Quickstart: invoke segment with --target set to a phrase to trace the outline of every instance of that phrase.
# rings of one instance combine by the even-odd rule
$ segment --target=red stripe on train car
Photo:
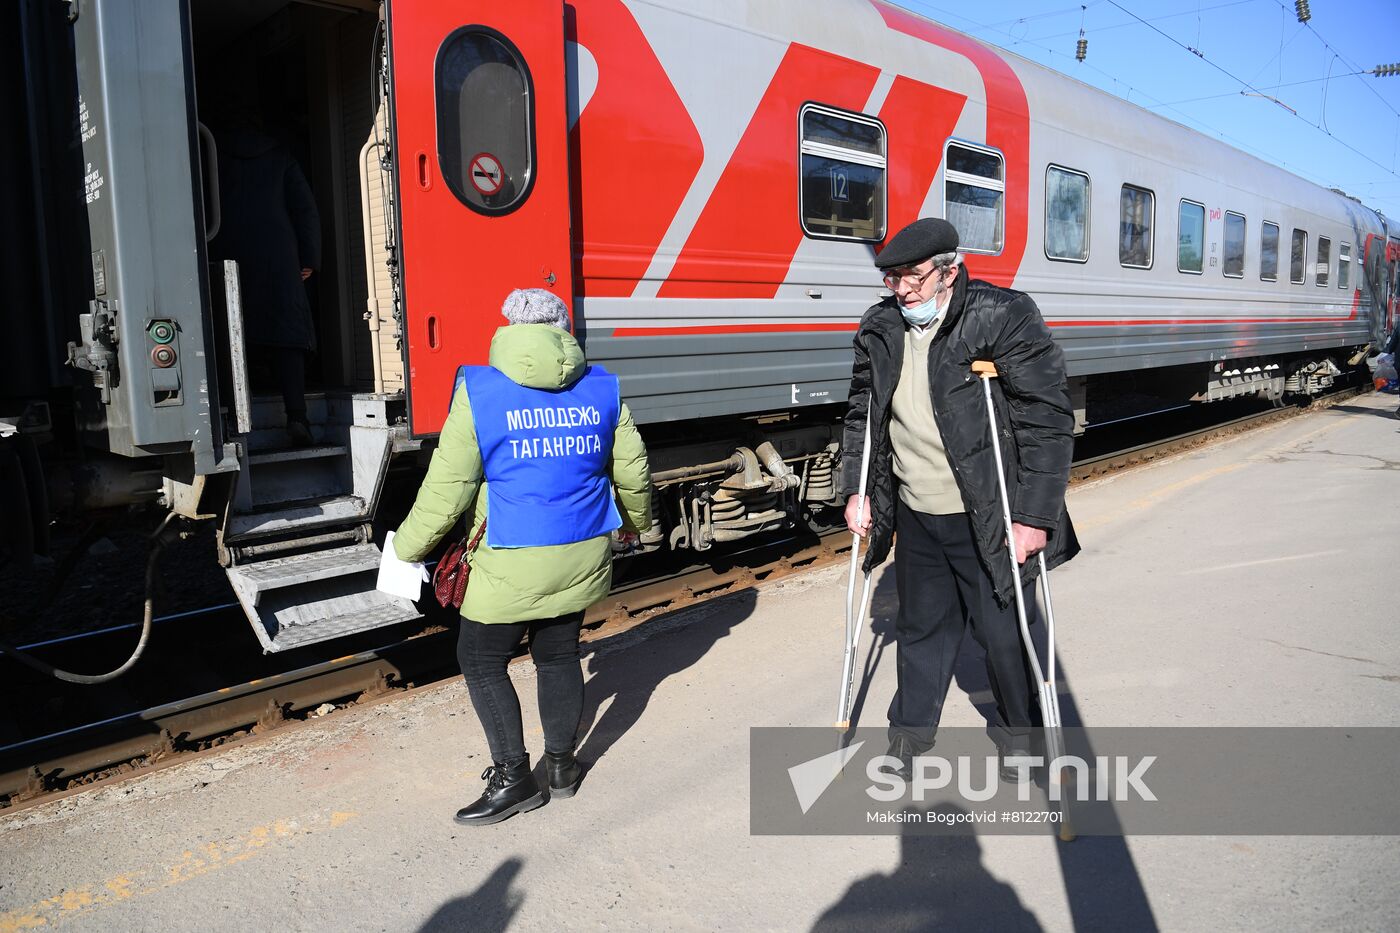
[[[1173,326],[1198,324],[1202,325],[1298,323],[1346,323],[1352,321],[1352,317],[1345,318],[1327,317],[1289,318],[1277,318],[1162,319],[1124,320],[1052,320],[1046,322],[1048,327],[1110,327]]]
[[[1028,202],[1030,117],[1024,89],[1011,67],[991,49],[879,0],[870,0],[890,28],[964,56],[972,62],[982,76],[987,98],[986,144],[1001,150],[1005,158],[1006,192],[1005,240],[1002,252],[997,256],[969,255],[969,268],[976,277],[1003,286],[1011,286],[1023,258],[1028,238]]]
[[[660,327],[627,327],[614,329],[611,335],[616,337],[667,336],[713,334],[820,332],[853,332],[858,329],[858,322],[833,322],[829,323],[691,325]],[[1288,318],[1223,318],[1112,320],[1050,320],[1046,322],[1048,327],[1128,327],[1247,324],[1347,323],[1356,320],[1354,308],[1352,315],[1346,318],[1328,317]]]
[[[854,111],[862,110],[880,73],[877,68],[796,43],[790,45],[667,279],[658,290],[659,297],[772,299],[787,275],[804,235],[798,220],[798,128],[795,116],[804,103],[811,100]]]
[[[646,328],[640,327],[617,328],[612,333],[612,337],[627,337],[767,333],[826,332],[855,332],[858,328],[858,322],[835,322],[831,323],[753,324],[702,325]]]
[[[580,274],[576,279],[576,293],[586,297],[628,297],[642,278],[704,160],[703,140],[671,81],[632,14],[619,0],[579,0],[567,9],[566,36],[588,50],[597,64],[597,85],[570,135],[574,198],[574,239]]]
[[[935,178],[942,159],[944,140],[952,134],[967,100],[966,96],[902,76],[896,76],[879,114],[888,132],[888,207],[887,236],[877,249],[882,249],[894,233],[916,220]]]

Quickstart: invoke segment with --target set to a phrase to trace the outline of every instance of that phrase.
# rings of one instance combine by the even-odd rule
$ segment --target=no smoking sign
[[[501,190],[504,180],[504,172],[498,159],[489,153],[483,152],[473,157],[470,163],[469,174],[471,183],[478,192],[485,196],[494,195]]]

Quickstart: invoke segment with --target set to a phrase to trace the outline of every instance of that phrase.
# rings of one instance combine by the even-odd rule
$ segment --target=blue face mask
[[[939,295],[935,294],[935,296],[927,301],[915,306],[900,305],[900,310],[905,319],[911,326],[926,327],[934,321],[939,315],[938,300]]]

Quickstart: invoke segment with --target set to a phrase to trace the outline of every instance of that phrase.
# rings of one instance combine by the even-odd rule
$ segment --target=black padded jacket
[[[1061,351],[1029,295],[969,278],[965,267],[960,267],[950,304],[929,352],[929,381],[935,424],[929,427],[939,431],[976,538],[981,561],[1003,606],[1012,599],[1012,579],[982,384],[970,371],[976,360],[992,360],[1000,373],[992,388],[1014,521],[1047,530],[1046,566],[1058,566],[1080,550],[1063,502],[1072,458],[1074,418]],[[870,419],[872,449],[866,490],[871,499],[873,525],[864,568],[867,573],[886,559],[893,542],[898,480],[893,471],[889,429],[890,404],[902,365],[906,325],[893,296],[871,307],[864,315],[854,341],[855,357],[842,445],[841,492],[843,500],[858,491],[864,428]],[[1023,583],[1034,579],[1039,564],[1031,559],[1021,569]]]

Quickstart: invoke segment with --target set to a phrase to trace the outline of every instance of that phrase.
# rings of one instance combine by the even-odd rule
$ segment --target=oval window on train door
[[[490,215],[508,213],[524,203],[534,179],[533,88],[530,73],[516,47],[501,32],[482,26],[466,26],[451,33],[439,49],[435,65],[435,97],[438,155],[443,178],[456,197],[473,210]]]

